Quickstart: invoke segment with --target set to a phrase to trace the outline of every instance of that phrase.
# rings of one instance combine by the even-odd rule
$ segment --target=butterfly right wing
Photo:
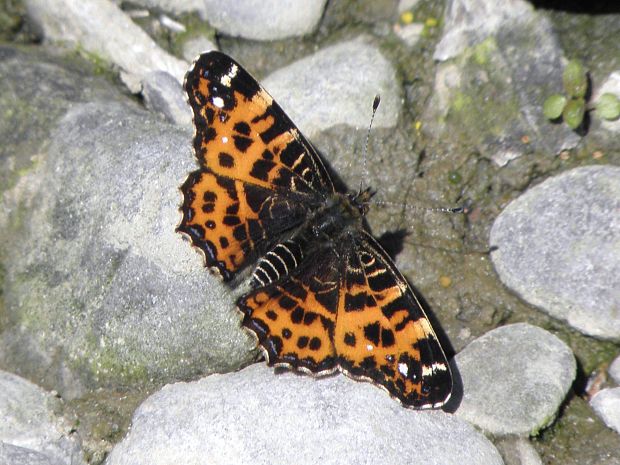
[[[340,368],[351,377],[370,381],[381,386],[406,406],[417,408],[438,408],[449,399],[452,389],[452,379],[449,366],[445,355],[427,317],[414,293],[386,253],[370,234],[363,232],[355,240],[355,244],[348,255],[338,307],[334,342]]]

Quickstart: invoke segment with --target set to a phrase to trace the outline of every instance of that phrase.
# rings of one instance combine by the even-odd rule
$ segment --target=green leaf
[[[585,96],[588,85],[587,77],[582,64],[579,60],[571,60],[566,67],[563,74],[563,82],[565,90],[570,97],[577,98],[581,98]]]
[[[598,115],[602,118],[608,120],[612,120],[617,119],[620,115],[620,99],[615,94],[609,93],[603,93],[599,98],[596,103],[596,110]]]
[[[585,111],[585,103],[584,99],[581,98],[577,99],[570,99],[564,108],[562,115],[563,119],[570,128],[574,130],[578,128],[582,123]]]
[[[543,113],[546,118],[553,120],[559,118],[562,114],[562,112],[567,101],[567,99],[564,95],[558,94],[554,94],[546,99],[543,105]]]

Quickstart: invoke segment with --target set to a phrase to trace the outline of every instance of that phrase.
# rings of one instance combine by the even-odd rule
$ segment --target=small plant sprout
[[[597,115],[602,119],[613,120],[620,117],[620,99],[615,94],[609,93],[602,94],[595,103],[587,103],[586,98],[589,94],[589,83],[587,72],[579,60],[571,60],[564,69],[563,80],[564,94],[555,94],[548,97],[543,104],[543,113],[549,120],[563,120],[571,129],[575,130],[581,128],[586,112],[595,110]]]

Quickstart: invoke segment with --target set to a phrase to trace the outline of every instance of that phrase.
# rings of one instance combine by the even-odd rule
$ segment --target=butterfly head
[[[351,202],[359,211],[363,217],[369,210],[370,199],[374,196],[376,192],[371,190],[371,188],[364,188],[366,189],[361,189],[356,193],[351,193],[348,195]]]

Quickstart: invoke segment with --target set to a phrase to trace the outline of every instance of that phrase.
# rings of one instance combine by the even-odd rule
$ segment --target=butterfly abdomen
[[[303,246],[305,242],[299,238],[296,240],[289,240],[278,244],[269,251],[259,260],[252,276],[252,283],[253,287],[265,286],[274,282],[285,276],[298,267],[304,258],[304,253]]]

